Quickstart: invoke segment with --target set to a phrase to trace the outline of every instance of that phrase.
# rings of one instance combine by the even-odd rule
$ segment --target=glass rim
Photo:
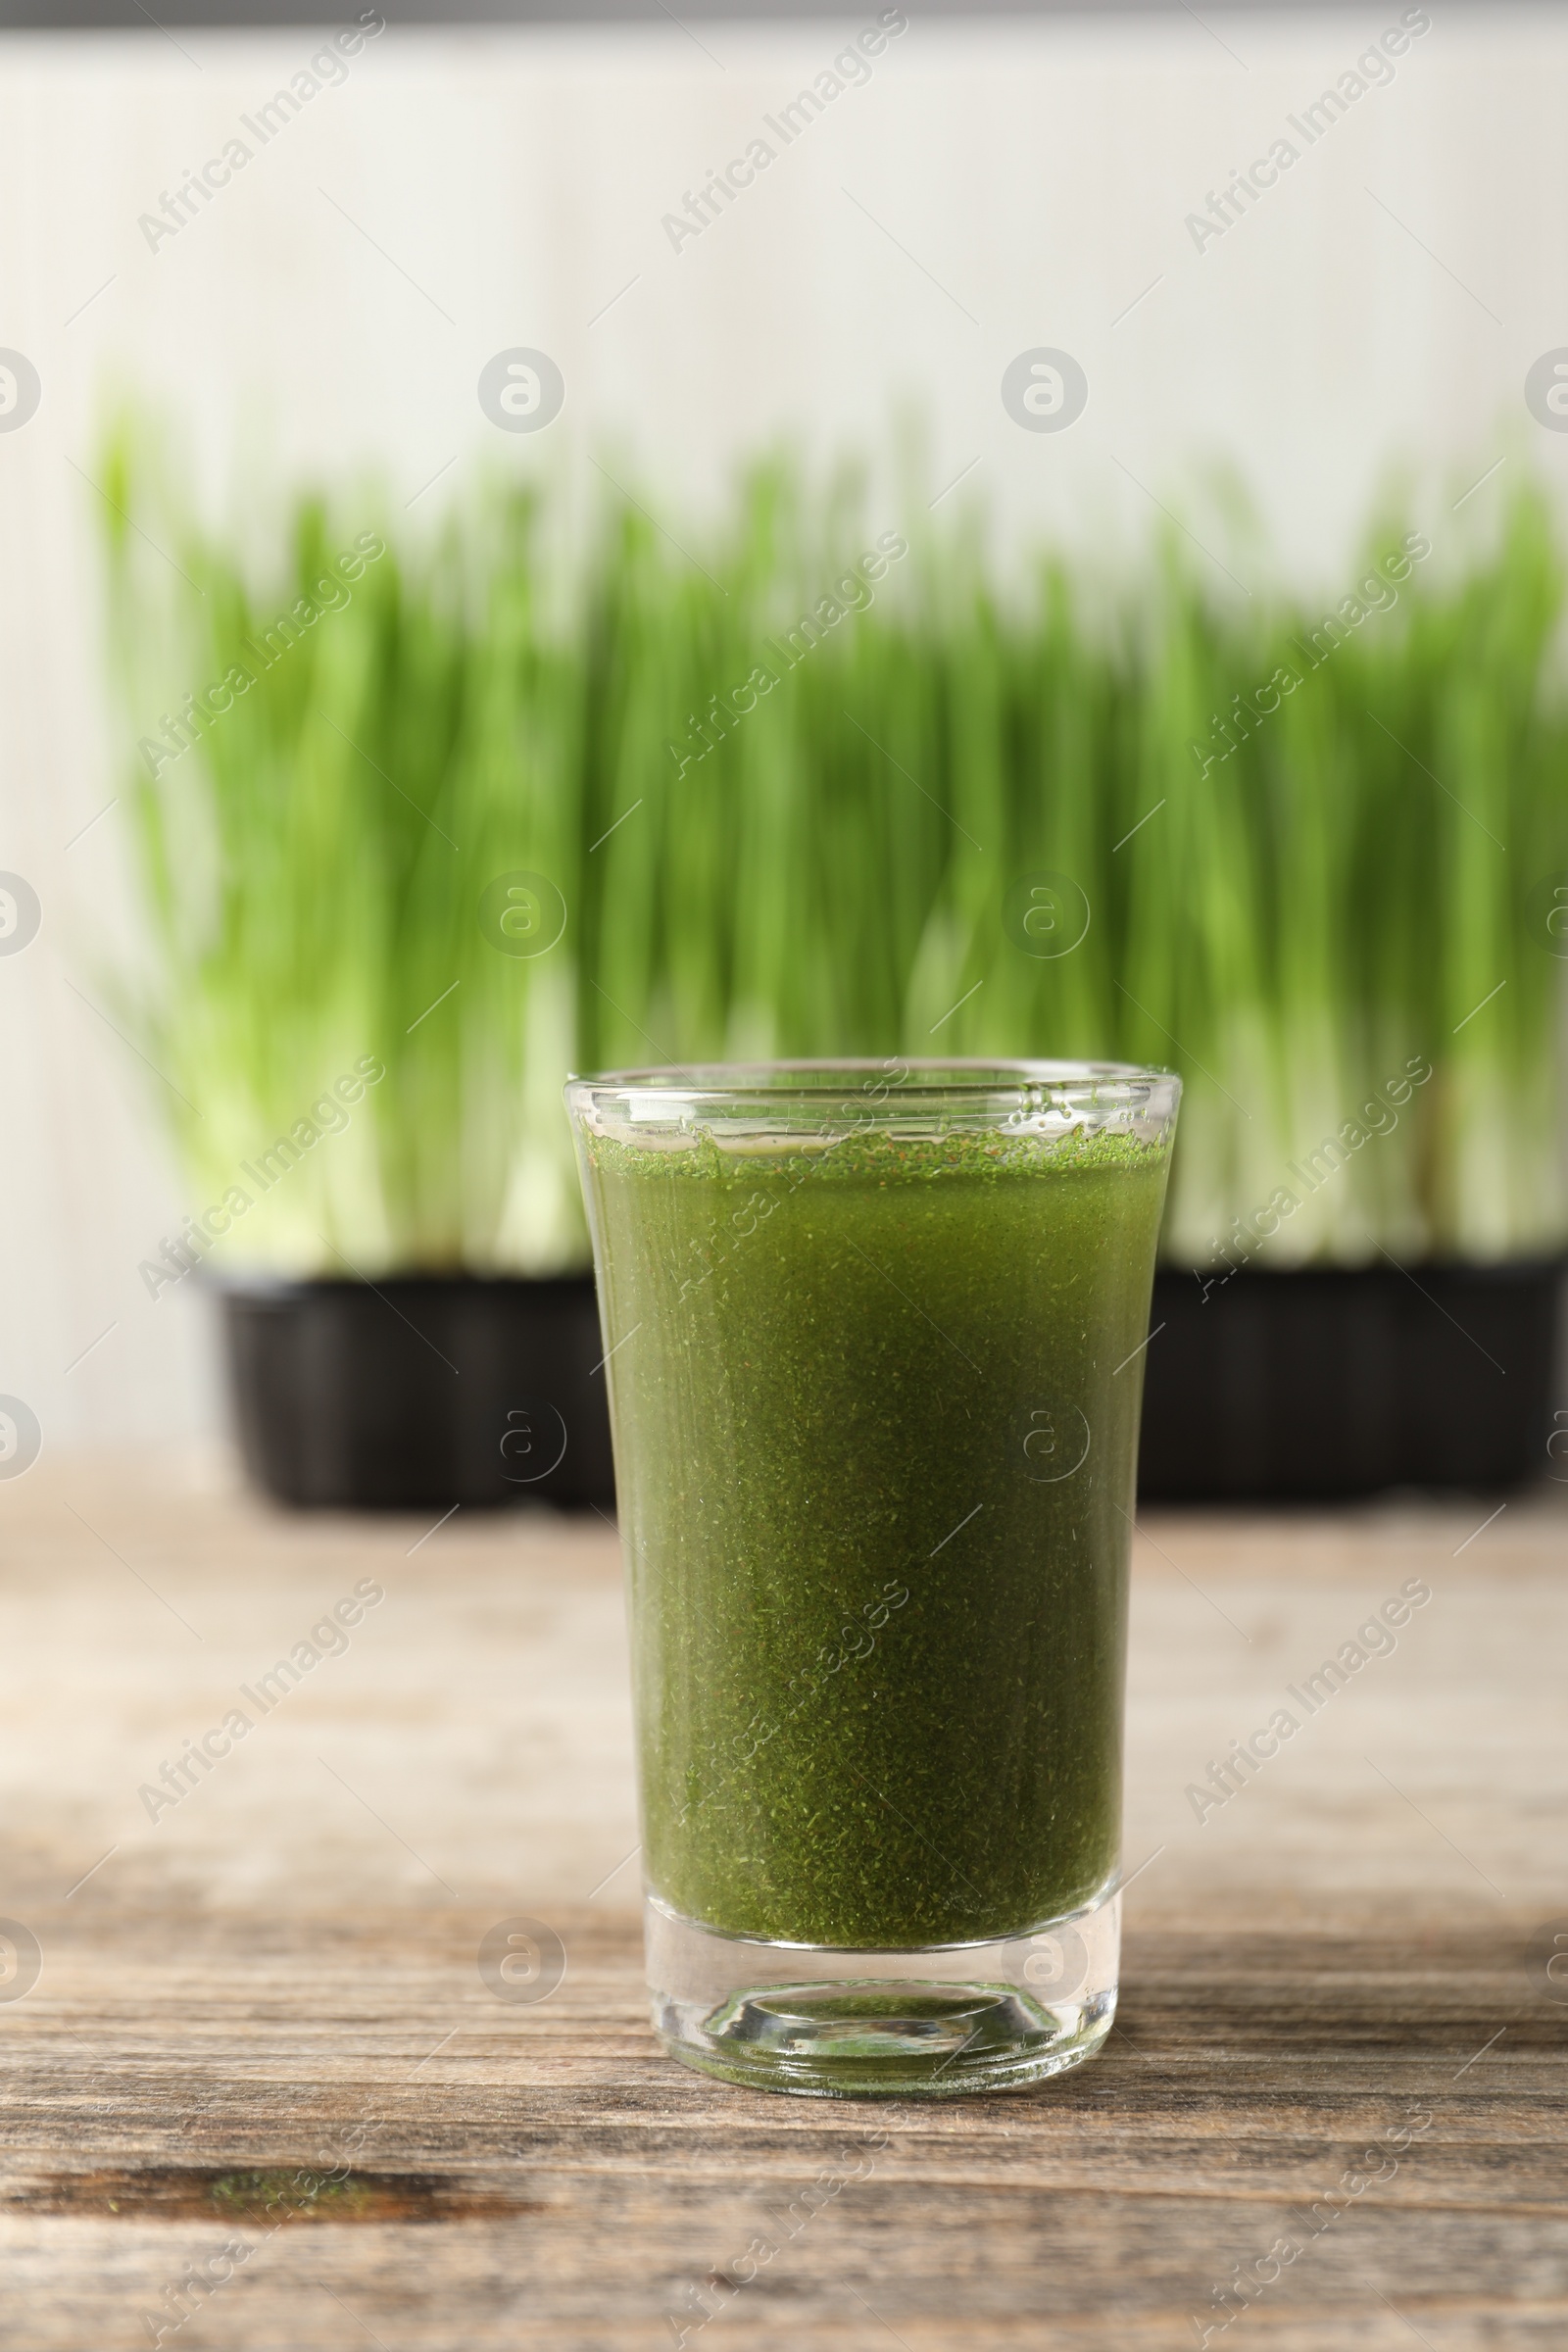
[[[1181,1089],[1180,1075],[1166,1067],[1122,1062],[1014,1057],[893,1057],[795,1058],[775,1061],[652,1065],[568,1076],[564,1092],[573,1109],[608,1097],[673,1103],[730,1102],[789,1105],[821,1103],[859,1081],[862,1093],[872,1084],[882,1090],[881,1102],[943,1100],[973,1103],[1053,1096],[1063,1102],[1090,1099],[1099,1106],[1145,1102],[1152,1088]]]

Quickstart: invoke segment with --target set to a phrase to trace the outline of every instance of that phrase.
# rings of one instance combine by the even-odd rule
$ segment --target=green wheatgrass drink
[[[1034,1064],[971,1071],[893,1069],[676,1072],[573,1084],[572,1099],[595,1238],[628,1578],[646,1883],[662,1915],[736,1944],[887,1956],[1009,1942],[1090,1910],[1106,1896],[1118,1863],[1127,1572],[1145,1335],[1174,1113],[1175,1082],[1157,1073],[1029,1079]]]

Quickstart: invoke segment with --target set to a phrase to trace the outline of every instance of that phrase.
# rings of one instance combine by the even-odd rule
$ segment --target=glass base
[[[645,1933],[653,2023],[666,2051],[691,2067],[737,2084],[818,2097],[954,2097],[1037,2082],[1086,2062],[1106,2038],[1114,2014],[1119,1953],[1120,1892],[1107,1890],[1087,1907],[1004,1939],[889,1951],[845,1950],[726,1936],[680,1916],[650,1894],[645,1900]]]

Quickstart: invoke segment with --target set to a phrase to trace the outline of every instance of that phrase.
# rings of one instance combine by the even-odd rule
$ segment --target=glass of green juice
[[[811,2095],[956,2095],[1041,2079],[1090,2058],[1109,2030],[1116,1996],[1126,1592],[1143,1369],[1154,1256],[1180,1090],[1172,1074],[1106,1063],[886,1061],[648,1069],[573,1079],[567,1087],[593,1238],[627,1575],[653,2022],[671,2054],[726,2081]]]

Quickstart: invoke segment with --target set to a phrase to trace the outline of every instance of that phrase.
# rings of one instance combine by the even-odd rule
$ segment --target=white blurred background
[[[38,413],[0,440],[0,868],[25,875],[44,905],[39,937],[0,964],[1,1390],[28,1397],[53,1447],[200,1436],[221,1419],[205,1306],[186,1284],[152,1300],[135,1270],[186,1208],[158,1123],[160,1082],[109,1024],[103,972],[125,924],[117,733],[100,644],[100,430],[115,402],[133,396],[166,420],[209,513],[257,514],[307,475],[351,489],[380,472],[393,514],[422,520],[479,464],[534,473],[606,466],[690,504],[713,497],[739,458],[787,433],[813,453],[889,453],[901,414],[926,419],[928,498],[980,499],[1009,532],[1047,529],[1129,563],[1169,506],[1247,586],[1280,570],[1335,586],[1380,484],[1400,473],[1441,560],[1523,466],[1568,483],[1568,437],[1542,429],[1522,398],[1530,363],[1568,339],[1568,16],[1538,10],[1385,7],[909,24],[704,232],[673,249],[662,220],[763,129],[881,11],[785,26],[381,31],[263,148],[240,124],[323,49],[320,32],[9,35],[0,46],[0,202],[7,226],[0,339],[39,370]],[[537,437],[498,433],[475,397],[483,364],[510,345],[546,350],[565,376],[564,411]],[[1021,432],[1001,404],[1003,368],[1033,346],[1065,348],[1088,373],[1089,408],[1065,433]],[[1430,26],[1312,147],[1288,125],[1390,28],[1430,13]],[[1198,250],[1185,219],[1283,135],[1304,152],[1244,219]],[[237,134],[258,152],[195,218],[151,249],[140,220]],[[1231,466],[1255,500],[1262,529],[1240,555],[1191,490],[1210,464]],[[907,493],[885,468],[874,494],[896,523]]]

